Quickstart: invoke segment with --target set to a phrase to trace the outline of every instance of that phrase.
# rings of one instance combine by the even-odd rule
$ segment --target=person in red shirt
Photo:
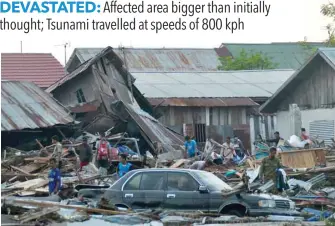
[[[107,175],[109,166],[109,157],[108,153],[110,152],[112,147],[105,137],[101,137],[101,139],[98,143],[97,141],[97,158],[99,169],[99,173],[102,177],[103,176]]]

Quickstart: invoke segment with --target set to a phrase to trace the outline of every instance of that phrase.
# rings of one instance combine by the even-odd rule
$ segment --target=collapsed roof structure
[[[169,129],[165,126],[155,119],[155,112],[151,105],[134,85],[135,80],[124,66],[122,61],[111,47],[107,47],[99,53],[79,66],[71,73],[49,87],[47,91],[52,93],[56,99],[71,109],[76,109],[76,112],[86,113],[90,109],[94,109],[95,117],[84,118],[83,130],[94,133],[106,131],[113,127],[112,133],[125,132],[134,137],[141,137],[140,142],[141,149],[155,150],[155,144],[160,143],[162,146],[163,150],[169,151],[174,150],[174,146],[183,145],[183,139],[181,135]],[[81,90],[80,95],[85,99],[84,103],[78,100],[78,91],[76,95],[76,91]]]

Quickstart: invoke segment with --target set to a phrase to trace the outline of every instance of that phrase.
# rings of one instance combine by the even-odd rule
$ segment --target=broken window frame
[[[77,100],[79,104],[84,103],[86,103],[86,99],[84,95],[83,91],[81,88],[79,89],[75,92],[76,94]]]

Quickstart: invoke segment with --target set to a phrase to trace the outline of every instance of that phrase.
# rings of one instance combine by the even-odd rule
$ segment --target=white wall
[[[333,109],[323,109],[307,110],[303,110],[301,111],[302,121],[302,127],[306,129],[308,133],[309,127],[309,123],[316,120],[335,120],[335,108],[331,108]],[[289,126],[290,121],[289,112],[287,111],[277,112],[277,129],[280,133],[282,138],[286,139],[290,139],[288,138],[293,134],[290,134],[290,124]]]

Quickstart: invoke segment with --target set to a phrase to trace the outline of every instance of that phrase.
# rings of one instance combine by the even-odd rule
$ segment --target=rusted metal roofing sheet
[[[253,71],[228,71],[206,72],[174,72],[134,73],[131,74],[136,78],[135,84],[140,91],[148,98],[211,98],[242,97],[270,97],[294,72],[294,70],[258,70]]]
[[[120,49],[115,48],[114,51],[127,65],[130,72],[154,72],[161,71],[165,72],[178,71],[176,72],[185,71],[217,71],[217,66],[219,65],[218,54],[216,49],[170,49],[161,48],[157,49],[125,48],[124,52]],[[92,58],[102,50],[101,48],[76,48],[69,60],[67,67],[72,63],[72,59],[76,56],[79,60],[82,63]]]
[[[249,98],[245,98],[244,97],[240,98],[166,98],[168,99],[160,98],[150,98],[148,99],[150,103],[154,106],[165,106],[194,107],[227,107],[248,106],[257,106],[259,105]]]
[[[1,81],[1,131],[9,131],[27,129],[32,129],[49,127],[60,124],[64,125],[74,121],[67,109],[61,105],[52,97],[32,82],[20,81]]]
[[[1,53],[1,73],[2,79],[10,80],[15,81],[28,81],[33,82],[42,88],[46,88],[58,80],[66,75],[64,67],[61,64],[52,54],[48,53]]]

